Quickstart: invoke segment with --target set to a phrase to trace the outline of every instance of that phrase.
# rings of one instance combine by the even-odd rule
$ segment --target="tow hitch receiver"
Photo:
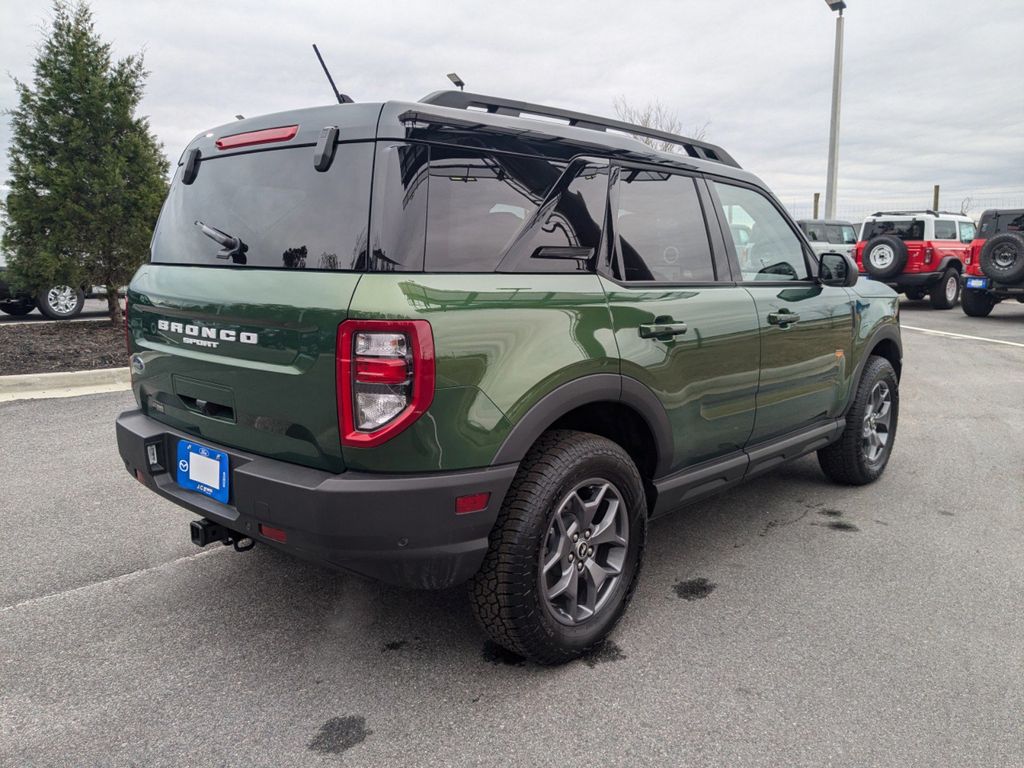
[[[200,547],[204,547],[212,543],[219,542],[225,545],[234,545],[235,550],[240,552],[252,549],[256,542],[251,539],[205,518],[190,522],[190,536],[193,543]]]

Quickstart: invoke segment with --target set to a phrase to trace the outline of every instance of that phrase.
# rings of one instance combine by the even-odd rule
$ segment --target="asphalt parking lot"
[[[520,663],[483,642],[460,589],[437,593],[408,592],[319,569],[260,547],[245,555],[223,548],[196,551],[187,536],[188,513],[152,495],[127,476],[116,453],[114,414],[134,404],[128,392],[0,405],[0,765],[132,765],[383,766],[387,765],[1024,766],[1024,304],[1001,304],[987,320],[903,303],[905,358],[898,443],[886,474],[876,485],[853,489],[828,485],[812,456],[654,525],[641,584],[626,618],[600,654],[553,670]],[[931,333],[913,328],[992,339],[1010,344]]]

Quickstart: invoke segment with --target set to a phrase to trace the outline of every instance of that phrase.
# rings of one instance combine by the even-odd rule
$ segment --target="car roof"
[[[853,223],[845,220],[829,219],[800,219],[796,222],[801,225],[806,224],[822,224],[829,225],[850,226],[854,226]]]

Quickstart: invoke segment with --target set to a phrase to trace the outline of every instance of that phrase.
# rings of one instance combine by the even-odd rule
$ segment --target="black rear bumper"
[[[310,560],[402,586],[440,589],[468,580],[481,565],[498,511],[518,466],[514,464],[457,472],[404,475],[387,475],[352,472],[334,474],[231,449],[169,428],[137,410],[121,413],[116,422],[118,448],[127,470],[158,494],[226,528]],[[185,490],[176,483],[174,461],[178,439],[196,440],[230,455],[230,504],[221,504],[197,492]],[[455,514],[456,497],[488,491],[491,499],[484,510],[462,515]],[[259,523],[285,531],[288,540],[279,543],[260,534]],[[150,468],[146,446],[157,445],[160,468]]]

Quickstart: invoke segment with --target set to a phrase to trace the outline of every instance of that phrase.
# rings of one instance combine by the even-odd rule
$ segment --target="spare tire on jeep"
[[[1024,281],[1024,235],[1016,232],[1005,232],[996,235],[986,241],[980,252],[980,265],[984,274],[992,279],[1001,283],[1012,284]]]
[[[881,235],[870,239],[863,251],[862,260],[864,267],[869,274],[878,279],[889,279],[901,273],[907,261],[908,255],[905,243],[899,238],[888,235]]]

